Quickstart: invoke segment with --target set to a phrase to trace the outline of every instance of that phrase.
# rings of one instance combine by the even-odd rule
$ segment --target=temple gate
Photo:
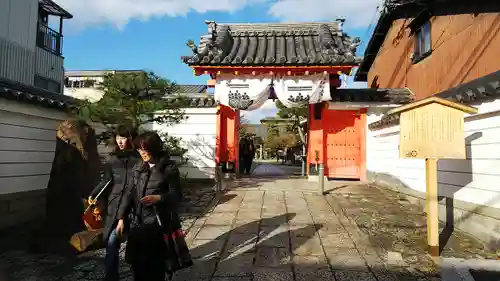
[[[278,99],[287,107],[309,106],[307,142],[307,173],[313,174],[318,163],[325,163],[325,174],[332,177],[363,178],[363,158],[364,110],[329,110],[328,104],[337,88],[341,86],[340,75],[349,75],[359,60],[355,56],[356,47],[360,44],[359,38],[352,39],[342,31],[343,19],[328,23],[262,24],[218,24],[212,21],[207,21],[209,34],[201,37],[199,47],[190,40],[187,45],[191,47],[194,55],[182,57],[183,61],[193,69],[195,75],[210,75],[209,86],[215,88],[215,98],[218,103],[216,153],[216,164],[226,164],[230,170],[238,171],[238,160],[240,111],[257,110],[269,99]]]

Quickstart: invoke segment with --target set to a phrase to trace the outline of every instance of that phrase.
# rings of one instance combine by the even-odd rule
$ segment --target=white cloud
[[[268,100],[258,109],[251,111],[243,111],[241,115],[243,119],[244,118],[247,119],[250,123],[257,124],[261,122],[259,121],[265,117],[272,116],[276,116],[277,110],[276,106],[272,100]]]
[[[294,0],[279,0],[274,4],[272,5],[269,11],[270,14],[285,21],[308,21],[331,20],[338,18],[346,18],[346,26],[354,28],[359,28],[366,27],[371,24],[375,14],[377,5],[382,1],[380,0]]]
[[[184,16],[191,11],[202,13],[213,11],[226,12],[232,12],[243,9],[248,6],[259,4],[270,3],[269,14],[274,17],[286,21],[307,21],[332,20],[338,17],[347,17],[346,25],[353,27],[362,27],[367,26],[372,18],[379,0],[352,0],[348,1],[334,0],[280,0],[276,1],[264,0],[140,0],[57,0],[58,4],[74,14],[74,19],[70,21],[72,25],[76,24],[81,27],[88,25],[112,24],[121,29],[132,19],[148,21],[150,18],[167,16],[171,17]]]
[[[267,0],[57,0],[57,3],[74,15],[74,19],[71,22],[80,26],[89,25],[112,24],[119,28],[123,28],[131,19],[135,19],[147,21],[151,18],[167,16],[171,17],[184,16],[191,11],[202,13],[213,11],[232,12],[243,8],[246,6],[264,2]]]

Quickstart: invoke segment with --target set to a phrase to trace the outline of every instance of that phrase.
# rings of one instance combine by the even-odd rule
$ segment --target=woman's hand
[[[161,201],[161,195],[147,195],[140,199],[140,201],[143,205],[144,204],[148,206],[151,205],[156,204]]]
[[[116,232],[117,236],[121,237],[123,234],[125,225],[124,224],[124,220],[122,219],[120,219],[117,224],[116,228]]]

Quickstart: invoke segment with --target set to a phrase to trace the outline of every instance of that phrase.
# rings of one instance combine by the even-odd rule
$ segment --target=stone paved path
[[[26,245],[29,240],[30,228],[27,227],[0,233],[0,281],[77,281],[102,280],[104,274],[103,259],[106,253],[103,249],[88,253],[83,254],[77,257],[65,257],[52,254],[40,253],[31,253],[27,251]],[[185,199],[180,208],[183,227],[185,230],[189,231],[199,216],[204,214],[207,210],[214,202],[215,194],[211,185],[196,184],[195,186],[186,188],[184,194]],[[132,280],[131,272],[129,267],[125,262],[121,262],[120,269],[122,280]],[[122,245],[121,255],[123,257],[125,245]]]
[[[252,175],[257,176],[273,175],[280,176],[286,175],[288,173],[283,169],[281,168],[277,165],[265,163],[263,163],[259,165],[253,170]]]
[[[300,179],[268,178],[255,177],[236,180],[237,186],[217,198],[219,204],[208,204],[209,210],[203,208],[210,199],[211,193],[206,193],[184,210],[185,227],[188,231],[187,238],[195,263],[193,267],[177,273],[173,279],[177,281],[258,281],[262,280],[277,281],[323,280],[348,281],[446,280],[453,281],[462,279],[441,279],[439,275],[440,270],[425,251],[425,229],[422,225],[423,215],[417,208],[390,191],[366,184],[342,183],[327,188],[331,193],[325,197],[315,193],[315,184]],[[2,270],[10,275],[8,281],[27,280],[99,280],[103,277],[102,259],[104,252],[100,250],[78,258],[68,259],[47,255],[31,255],[21,251],[8,251],[0,254],[0,281]],[[447,250],[447,256],[490,258],[489,253],[473,239],[459,233],[453,237],[454,245]],[[131,280],[130,268],[122,261],[122,280]]]

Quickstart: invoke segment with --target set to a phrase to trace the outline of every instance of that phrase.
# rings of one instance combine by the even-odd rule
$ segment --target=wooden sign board
[[[465,148],[464,125],[464,113],[470,114],[477,113],[477,109],[472,107],[435,97],[431,97],[426,99],[391,110],[388,114],[400,114],[400,158],[405,158],[424,159],[428,158],[441,159],[464,159],[466,156]]]

